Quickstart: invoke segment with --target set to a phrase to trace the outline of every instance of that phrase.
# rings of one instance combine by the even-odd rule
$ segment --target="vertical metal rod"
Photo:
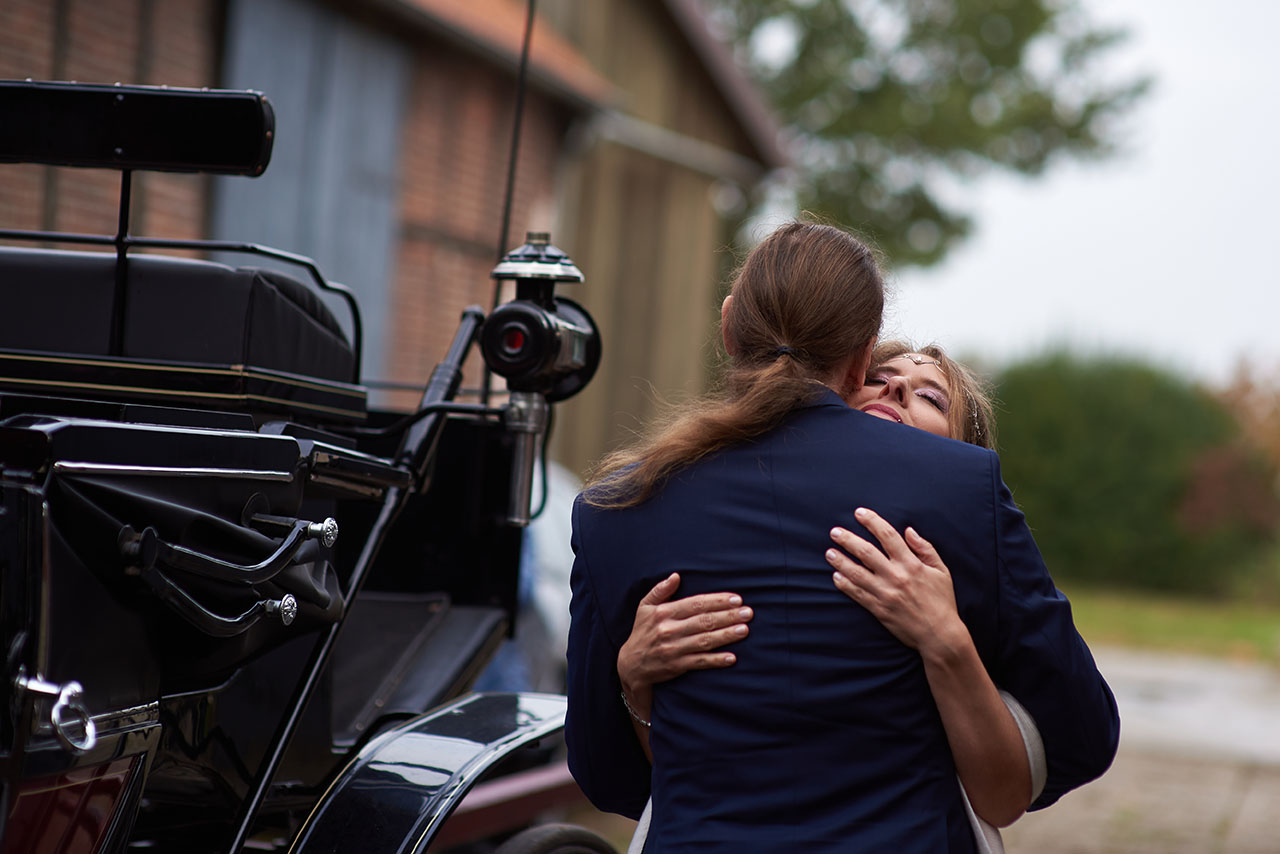
[[[497,258],[500,262],[508,247],[510,222],[513,206],[515,181],[517,170],[524,102],[527,85],[527,74],[535,12],[536,0],[527,0],[527,15],[520,62],[518,70],[515,109],[512,137]],[[500,295],[500,283],[495,283],[494,298],[491,308],[497,308]]]
[[[421,407],[455,398],[462,379],[462,367],[485,319],[484,313],[479,306],[471,306],[464,310],[460,324],[444,360],[434,369],[421,400]],[[419,488],[426,488],[430,461],[434,455],[438,439],[446,417],[443,412],[438,412],[415,423],[406,430],[395,458],[398,463],[409,466],[419,480]]]
[[[67,80],[67,63],[70,46],[70,11],[71,0],[57,0],[53,5],[52,29],[53,37],[50,80]],[[43,189],[41,231],[55,231],[57,227],[58,204],[60,192],[60,176],[59,167],[45,166],[43,170]]]
[[[508,249],[510,221],[512,213],[525,94],[527,87],[527,74],[535,15],[536,0],[528,0],[525,29],[518,71],[514,121],[502,218],[496,261],[500,261]],[[483,368],[480,399],[482,404],[487,404],[490,396],[491,373],[486,362]],[[501,281],[495,281],[491,311],[499,305],[501,291]]]
[[[127,295],[127,263],[128,233],[131,199],[131,184],[132,170],[126,169],[121,172],[121,184],[118,227],[114,242],[116,250],[115,289],[112,305],[110,346],[111,355],[124,356],[124,335]]]
[[[330,627],[316,643],[303,675],[290,702],[289,710],[278,726],[237,817],[237,829],[227,854],[240,854],[280,763],[331,655],[346,621],[345,617]],[[444,361],[437,367],[422,399],[423,406],[454,399],[463,364],[485,316],[477,305],[465,310],[458,330]],[[384,496],[382,508],[372,527],[351,573],[346,599],[348,608],[356,598],[393,524],[408,501],[410,490],[392,487]],[[446,414],[438,411],[414,425],[407,432],[397,457],[413,466],[420,480],[424,475]]]
[[[342,619],[330,626],[316,642],[302,678],[295,689],[288,712],[279,724],[249,792],[241,806],[236,832],[228,849],[228,854],[241,854],[256,817],[268,791],[270,784],[329,659],[346,620]],[[392,486],[385,495],[382,508],[371,529],[351,574],[347,596],[348,606],[358,594],[384,540],[405,504],[407,492]]]

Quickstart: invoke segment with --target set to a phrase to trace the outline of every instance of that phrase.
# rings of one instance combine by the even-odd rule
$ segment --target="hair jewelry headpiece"
[[[945,368],[941,362],[919,354],[909,353],[904,353],[887,360],[892,361],[898,359],[906,359],[918,366],[925,365],[934,365],[945,371]]]

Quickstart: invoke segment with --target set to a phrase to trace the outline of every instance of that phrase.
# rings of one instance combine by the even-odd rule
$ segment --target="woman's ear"
[[[722,340],[726,351],[731,357],[736,355],[736,346],[732,338],[731,332],[728,321],[730,303],[732,299],[732,295],[727,295],[722,303],[721,312],[721,330]]]

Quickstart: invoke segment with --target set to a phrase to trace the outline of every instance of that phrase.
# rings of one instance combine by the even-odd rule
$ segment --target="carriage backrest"
[[[283,273],[259,268],[239,268],[203,260],[134,254],[127,259],[122,357],[224,366],[251,366],[342,382],[352,379],[355,355],[335,317],[309,287]],[[80,356],[110,356],[111,322],[117,260],[115,254],[0,247],[0,297],[6,309],[0,313],[0,348],[51,352]]]

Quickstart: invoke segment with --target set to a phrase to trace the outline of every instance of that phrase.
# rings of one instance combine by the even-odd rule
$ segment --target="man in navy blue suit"
[[[853,510],[869,506],[900,531],[909,525],[931,542],[950,568],[958,610],[993,681],[1021,702],[1038,724],[1047,755],[1048,781],[1035,806],[1044,806],[1103,772],[1114,755],[1119,727],[1113,699],[1072,623],[1069,605],[1056,590],[990,451],[891,424],[845,405],[865,375],[883,304],[883,283],[865,246],[835,228],[794,223],[776,232],[748,257],[724,311],[724,336],[733,358],[724,395],[703,402],[637,447],[617,455],[575,505],[567,737],[573,775],[598,807],[636,817],[652,792],[653,820],[645,850],[971,852],[974,848],[951,753],[919,656],[834,588],[824,554],[833,524],[860,532]],[[754,608],[751,636],[737,644],[734,668],[691,672],[655,690],[651,733],[652,774],[621,699],[616,663],[642,595],[673,571],[681,573],[683,594],[733,589]]]

